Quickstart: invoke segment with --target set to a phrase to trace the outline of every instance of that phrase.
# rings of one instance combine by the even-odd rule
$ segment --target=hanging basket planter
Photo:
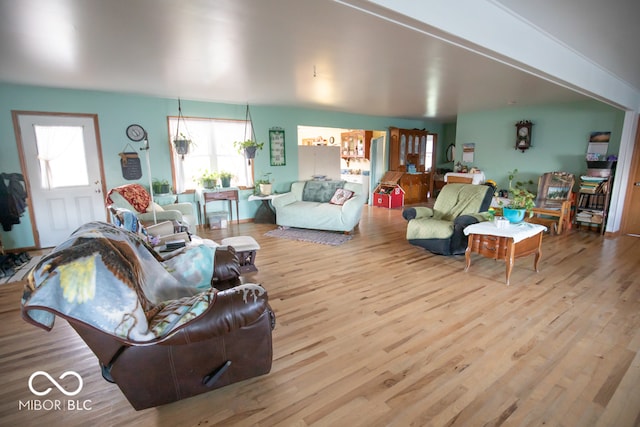
[[[235,141],[233,144],[237,150],[239,154],[244,154],[245,158],[248,160],[248,164],[251,165],[251,160],[255,158],[256,151],[262,149],[265,143],[260,143],[256,141],[253,125],[249,109],[249,105],[247,104],[246,111],[244,141]],[[248,126],[249,122],[252,128],[248,129]]]
[[[181,105],[181,101],[182,100],[178,99],[178,116],[176,126],[176,131],[175,136],[173,140],[174,147],[177,154],[184,160],[184,156],[189,154],[191,146],[194,142],[187,136],[190,136],[186,127],[186,123],[184,117],[182,113]],[[180,124],[181,120],[183,122],[186,134],[180,131]]]
[[[247,159],[249,164],[251,164],[251,160],[255,158],[256,151],[263,148],[264,143],[257,143],[255,140],[248,139],[244,141],[235,141],[234,146],[240,154],[244,154],[245,158]]]
[[[246,147],[244,150],[244,154],[247,159],[254,159],[256,154],[257,148],[256,146],[252,146],[250,147]]]
[[[174,142],[174,146],[177,154],[184,156],[185,155],[189,154],[190,146],[192,142],[191,140],[187,139],[175,139]]]

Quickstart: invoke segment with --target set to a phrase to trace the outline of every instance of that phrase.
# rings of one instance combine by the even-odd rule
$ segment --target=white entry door
[[[22,145],[29,184],[29,193],[33,210],[31,216],[37,230],[36,243],[42,248],[55,246],[65,240],[73,231],[86,222],[97,220],[106,221],[106,215],[102,182],[103,172],[97,128],[97,117],[93,115],[69,115],[17,113],[19,127],[18,138]]]

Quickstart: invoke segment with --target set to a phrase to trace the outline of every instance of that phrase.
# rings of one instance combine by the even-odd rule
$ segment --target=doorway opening
[[[298,163],[299,167],[298,180],[319,179],[338,179],[350,182],[362,184],[364,194],[370,195],[371,189],[375,187],[382,177],[387,169],[387,153],[386,145],[387,131],[307,126],[298,126]],[[368,196],[365,203],[372,204]]]

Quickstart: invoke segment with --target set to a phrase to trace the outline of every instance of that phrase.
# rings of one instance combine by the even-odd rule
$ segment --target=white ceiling
[[[525,105],[583,100],[585,96],[460,47],[332,0],[0,0],[0,82],[124,92],[166,97],[244,104],[297,106],[372,115],[449,120],[461,112],[501,108],[513,101]],[[532,2],[528,0],[498,0],[500,4],[521,15],[542,30],[595,61],[636,88],[640,88],[640,53],[633,43],[640,39],[640,26],[634,22],[640,15],[640,1],[565,0],[558,2]]]

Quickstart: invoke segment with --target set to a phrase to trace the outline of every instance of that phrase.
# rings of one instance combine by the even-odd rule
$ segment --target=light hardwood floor
[[[560,236],[544,236],[540,273],[533,272],[533,256],[516,260],[509,288],[504,284],[505,264],[473,255],[470,271],[464,273],[464,256],[441,257],[409,245],[404,238],[405,224],[398,209],[367,208],[352,241],[337,247],[264,237],[272,225],[245,223],[199,234],[216,240],[233,235],[251,235],[262,245],[257,257],[259,271],[246,279],[266,286],[278,322],[273,334],[274,357],[272,373],[173,404],[137,412],[132,409],[117,387],[102,380],[96,359],[65,321],[59,319],[52,332],[45,332],[22,321],[19,314],[20,285],[0,286],[0,425],[80,426],[89,425],[210,426],[217,425],[424,426],[638,426],[640,422],[640,239],[626,236],[609,239],[594,232],[572,230]],[[19,411],[19,403],[33,398],[27,387],[28,377],[38,369],[57,374],[75,369],[85,381],[77,400],[90,400],[90,411]]]

